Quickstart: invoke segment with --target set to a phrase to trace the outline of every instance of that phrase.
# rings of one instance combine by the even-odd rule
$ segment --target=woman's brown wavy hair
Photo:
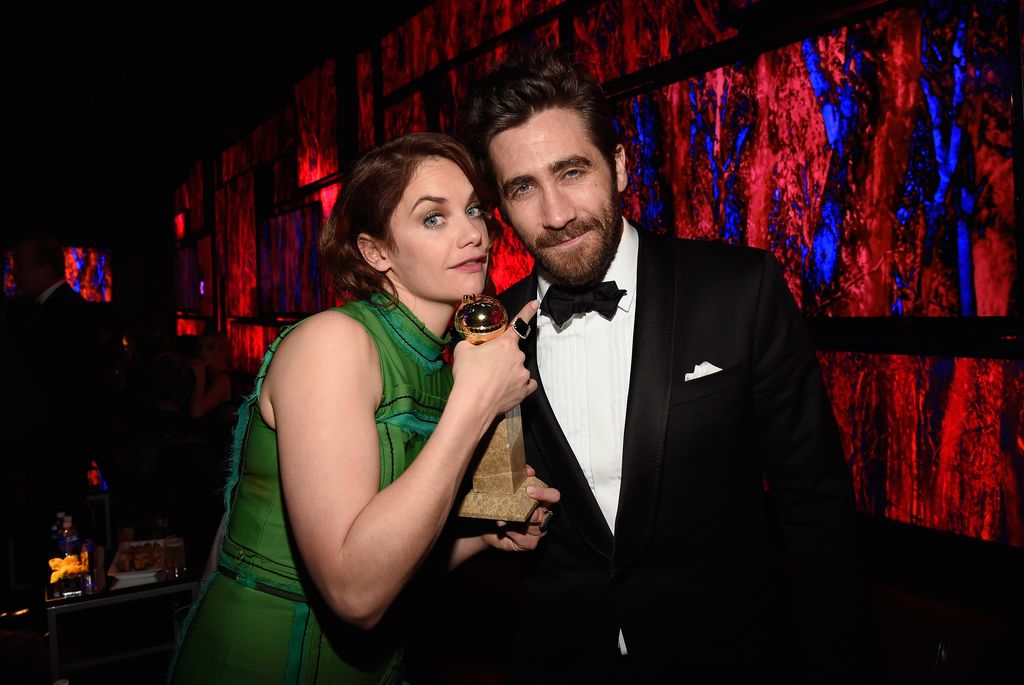
[[[358,236],[365,234],[387,249],[395,249],[389,220],[420,163],[429,159],[448,159],[460,168],[472,185],[485,211],[489,233],[494,238],[497,225],[489,216],[494,203],[493,190],[484,180],[480,169],[472,155],[464,145],[449,136],[436,133],[413,133],[395,139],[368,152],[357,161],[345,181],[333,210],[321,228],[318,244],[323,266],[331,277],[336,292],[346,300],[367,299],[380,292],[391,300],[395,297],[395,288],[388,276],[375,270],[364,259],[358,247]]]

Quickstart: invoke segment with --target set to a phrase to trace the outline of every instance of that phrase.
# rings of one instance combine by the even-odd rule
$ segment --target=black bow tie
[[[540,306],[541,311],[549,315],[556,325],[560,326],[575,314],[595,311],[610,320],[615,314],[619,301],[626,291],[618,288],[614,281],[606,281],[590,289],[579,290],[575,289],[568,289],[555,285],[549,287]]]

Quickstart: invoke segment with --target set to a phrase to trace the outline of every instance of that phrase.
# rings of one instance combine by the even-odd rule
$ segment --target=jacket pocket
[[[724,391],[743,382],[747,375],[747,362],[744,360],[740,362],[722,370],[691,381],[680,381],[672,385],[670,400],[670,407],[689,402]]]

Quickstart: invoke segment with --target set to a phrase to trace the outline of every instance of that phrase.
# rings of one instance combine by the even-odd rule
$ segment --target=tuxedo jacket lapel
[[[615,526],[613,574],[622,572],[642,554],[650,540],[659,503],[671,388],[676,294],[675,251],[671,242],[640,229],[632,360],[625,423],[620,493]]]
[[[611,532],[576,457],[555,417],[545,393],[544,386],[537,362],[536,343],[537,336],[534,332],[522,345],[527,368],[539,387],[521,403],[526,441],[535,447],[535,453],[543,463],[544,470],[551,475],[551,485],[557,487],[561,494],[559,509],[570,518],[584,540],[595,552],[609,559],[612,554],[612,537]],[[537,279],[535,273],[508,292],[508,299],[502,296],[511,311],[517,311],[528,300],[536,297]],[[528,462],[533,455],[528,454]]]

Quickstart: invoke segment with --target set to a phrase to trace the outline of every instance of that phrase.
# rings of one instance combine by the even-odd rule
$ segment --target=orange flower
[[[88,572],[88,552],[84,550],[78,555],[71,555],[61,558],[53,558],[49,560],[49,566],[52,572],[50,582],[52,584],[63,578]]]

